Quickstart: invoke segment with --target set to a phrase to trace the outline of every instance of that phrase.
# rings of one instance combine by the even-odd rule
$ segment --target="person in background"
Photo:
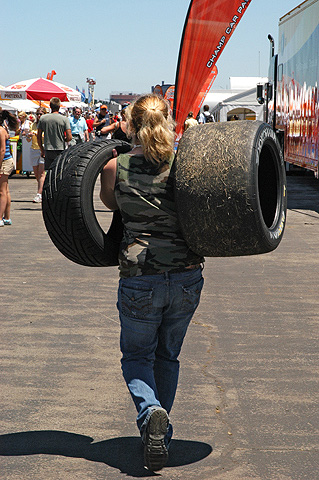
[[[88,130],[89,140],[93,140],[94,138],[93,121],[94,121],[92,117],[92,113],[91,112],[87,112],[85,115],[85,118]]]
[[[82,116],[82,110],[78,107],[73,107],[73,116],[69,117],[70,125],[71,127],[72,139],[70,143],[70,146],[89,141],[88,127],[86,122]]]
[[[198,121],[193,117],[193,112],[189,112],[187,118],[184,123],[184,131],[185,131],[190,127],[197,125],[198,125]]]
[[[99,114],[95,117],[93,124],[93,127],[97,136],[103,135],[107,135],[110,133],[105,134],[101,134],[101,129],[106,126],[110,125],[110,119],[107,106],[105,105],[101,105]]]
[[[29,120],[30,124],[31,124],[36,121],[36,117],[35,115],[31,113],[31,114],[28,115],[27,119]]]
[[[10,139],[9,129],[17,132],[19,128],[19,124],[17,118],[12,114],[6,110],[1,110],[0,113],[0,227],[13,224],[10,217],[11,199],[9,188],[8,179],[14,168],[14,164],[11,151],[9,137]]]
[[[72,141],[70,122],[68,118],[59,114],[59,111],[61,103],[60,99],[56,97],[51,97],[50,103],[51,113],[41,116],[38,126],[37,138],[41,153],[41,156],[45,158],[45,170],[48,170],[56,157],[65,150],[66,142]],[[42,136],[44,133],[44,147]]]
[[[170,105],[162,98],[152,93],[138,98],[126,111],[128,131],[133,137],[134,146],[131,151],[109,160],[102,171],[100,198],[105,205],[112,210],[119,209],[124,223],[124,232],[119,255],[120,278],[117,303],[121,326],[120,344],[122,355],[121,363],[124,378],[137,410],[137,423],[144,446],[144,459],[146,467],[152,471],[158,471],[164,467],[168,459],[168,451],[173,429],[168,417],[174,401],[179,375],[179,355],[188,326],[198,305],[203,284],[202,269],[203,258],[191,251],[187,245],[180,230],[174,197],[174,181],[171,169],[174,161],[174,126],[170,113]]]
[[[101,130],[101,134],[104,135],[111,133],[113,138],[125,141],[129,143],[130,143],[130,140],[127,135],[127,131],[125,113],[125,108],[121,110],[122,116],[122,120],[111,124],[111,125],[102,128]]]
[[[203,112],[200,113],[198,121],[199,124],[203,124],[208,123],[214,121],[212,116],[209,111],[209,105],[204,105],[203,108]]]
[[[28,136],[27,140],[31,141],[31,163],[35,177],[36,177],[38,188],[36,196],[33,199],[33,203],[42,203],[42,194],[43,186],[45,178],[44,161],[43,157],[41,155],[40,147],[39,147],[37,138],[38,128],[38,124],[40,119],[46,112],[45,108],[39,107],[36,112],[36,117],[35,121],[31,124],[30,128],[30,132]]]
[[[20,139],[21,138],[27,136],[29,132],[31,122],[28,120],[26,112],[22,111],[18,113],[18,118],[20,122],[20,125],[17,134],[19,134]]]

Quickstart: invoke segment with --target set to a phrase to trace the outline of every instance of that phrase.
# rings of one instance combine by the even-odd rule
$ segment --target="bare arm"
[[[72,140],[72,136],[71,129],[66,129],[66,142],[70,142]]]
[[[6,147],[6,133],[4,129],[5,128],[0,128],[0,167],[4,158]]]
[[[117,125],[118,125],[117,123],[113,123],[113,124],[106,126],[101,129],[101,134],[106,134],[112,132],[118,128]]]
[[[94,118],[93,127],[93,128],[97,128],[96,127],[101,125],[102,124],[106,123],[106,118],[103,118],[100,122],[97,116]]]
[[[45,154],[42,141],[42,136],[43,132],[41,128],[38,128],[37,135],[37,140],[41,153],[41,157],[44,157],[45,155]]]
[[[117,210],[118,208],[114,192],[116,177],[117,158],[112,158],[104,167],[101,173],[101,183],[100,198],[104,205],[111,210]]]

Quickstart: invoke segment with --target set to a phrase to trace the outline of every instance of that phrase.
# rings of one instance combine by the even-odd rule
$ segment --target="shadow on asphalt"
[[[140,437],[124,437],[114,438],[93,444],[94,439],[90,437],[82,435],[60,431],[31,431],[29,432],[22,432],[0,435],[0,456],[18,456],[40,454],[60,455],[68,457],[81,458],[96,462],[101,462],[118,469],[123,473],[136,477],[140,477],[155,476],[156,474],[145,469],[143,465],[143,451]],[[178,440],[173,440],[170,447],[170,455],[167,467],[173,467],[180,466],[197,462],[208,456],[212,451],[212,447],[205,443],[201,442]]]
[[[319,180],[312,176],[305,175],[303,176],[287,176],[287,197],[288,201],[287,208],[290,210],[309,210],[314,212],[319,213]]]

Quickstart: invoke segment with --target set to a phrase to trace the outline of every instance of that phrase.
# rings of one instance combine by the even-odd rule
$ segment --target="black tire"
[[[270,252],[278,246],[282,238],[286,221],[287,202],[285,168],[280,146],[274,132],[269,125],[259,122],[243,121],[225,123],[207,124],[193,127],[187,130],[180,141],[176,158],[176,199],[179,218],[183,235],[188,245],[194,252],[204,256],[236,256],[260,254]]]
[[[75,263],[87,266],[109,266],[118,265],[118,252],[123,230],[122,220],[119,212],[114,212],[111,226],[106,234],[98,222],[94,211],[93,194],[97,177],[106,163],[113,155],[114,147],[118,153],[123,153],[132,149],[129,143],[118,140],[97,140],[69,148],[57,157],[47,173],[44,185],[42,199],[42,207],[44,222],[51,239],[60,252]]]

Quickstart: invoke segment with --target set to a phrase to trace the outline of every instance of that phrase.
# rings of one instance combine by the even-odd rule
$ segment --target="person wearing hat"
[[[185,131],[190,127],[197,125],[198,125],[198,121],[193,117],[193,113],[194,112],[190,111],[187,117],[187,118],[184,123],[184,131]]]
[[[93,124],[93,128],[95,128],[95,132],[97,136],[104,135],[108,135],[108,133],[105,134],[101,133],[101,129],[106,126],[110,125],[110,119],[107,106],[105,105],[101,105],[99,114],[95,117]]]

